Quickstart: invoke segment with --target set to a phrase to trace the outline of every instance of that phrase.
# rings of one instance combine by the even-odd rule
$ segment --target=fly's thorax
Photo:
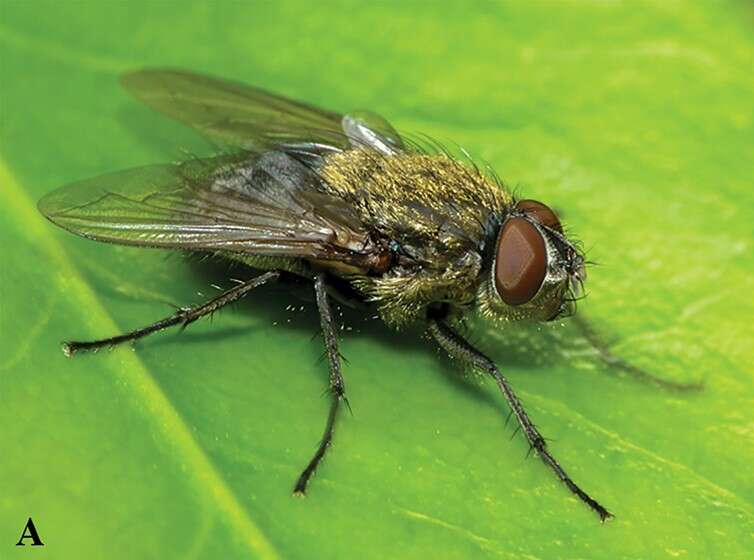
[[[450,247],[463,245],[477,246],[484,234],[484,224],[490,214],[499,212],[511,202],[505,190],[484,174],[444,154],[401,153],[389,156],[365,149],[356,149],[329,155],[319,172],[329,192],[352,203],[358,210],[362,224],[398,242],[430,243],[436,240]]]
[[[513,205],[501,219],[494,244],[494,250],[488,251],[488,264],[478,288],[476,302],[480,311],[485,317],[495,320],[527,320],[545,321],[554,319],[567,311],[573,295],[585,278],[583,258],[566,238],[556,214],[544,204],[531,200],[522,200]]]
[[[482,268],[482,248],[488,239],[491,218],[502,213],[511,203],[510,197],[500,185],[477,170],[444,154],[403,153],[386,155],[363,149],[356,149],[330,155],[319,172],[329,192],[351,203],[358,213],[361,222],[375,239],[382,239],[394,252],[393,266],[381,276],[353,278],[353,285],[378,306],[380,314],[387,323],[398,326],[423,318],[427,307],[433,303],[447,302],[454,306],[467,306],[475,300]]]

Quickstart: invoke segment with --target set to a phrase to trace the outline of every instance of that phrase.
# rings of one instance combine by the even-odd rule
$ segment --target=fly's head
[[[532,200],[520,200],[505,215],[497,231],[488,274],[480,286],[477,300],[484,315],[492,319],[513,320],[526,319],[544,321],[552,320],[570,312],[574,300],[580,296],[586,276],[584,257],[565,236],[558,218],[550,208],[540,202]]]

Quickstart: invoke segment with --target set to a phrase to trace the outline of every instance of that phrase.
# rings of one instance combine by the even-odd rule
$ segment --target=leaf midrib
[[[172,447],[179,450],[187,464],[192,465],[188,470],[197,488],[226,516],[230,526],[237,530],[241,540],[257,557],[265,559],[278,559],[279,555],[262,531],[253,521],[204,450],[193,437],[190,430],[177,410],[169,400],[137,354],[124,351],[122,358],[123,369],[115,369],[115,374],[122,378],[123,382],[117,385],[135,393],[136,400],[145,403],[148,412],[147,417],[154,424],[156,432],[161,434]],[[81,309],[86,309],[92,323],[101,323],[103,332],[116,331],[117,326],[82,277],[81,273],[65,256],[65,250],[54,238],[36,210],[34,203],[20,186],[0,154],[0,184],[4,186],[0,194],[7,202],[7,214],[24,223],[25,230],[36,239],[60,272],[58,276],[75,280],[70,284],[77,291]]]

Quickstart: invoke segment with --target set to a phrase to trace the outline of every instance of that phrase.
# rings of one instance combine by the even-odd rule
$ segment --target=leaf
[[[754,382],[752,249],[754,142],[751,12],[739,3],[522,3],[498,5],[363,5],[357,10],[328,2],[312,11],[307,4],[75,3],[5,3],[0,31],[0,63],[4,78],[0,96],[0,240],[0,387],[4,453],[0,466],[0,527],[11,557],[27,553],[14,545],[30,514],[45,545],[56,558],[410,558],[736,558],[751,550],[754,527]],[[107,336],[151,322],[184,305],[202,301],[245,271],[201,266],[163,253],[87,242],[52,227],[36,212],[35,201],[60,184],[110,171],[214,151],[191,132],[138,105],[117,86],[120,72],[148,66],[184,67],[244,81],[337,111],[365,107],[382,113],[400,128],[462,144],[525,193],[555,206],[600,266],[590,269],[589,296],[579,309],[622,358],[670,380],[706,382],[701,394],[673,394],[633,381],[603,363],[570,321],[546,327],[475,328],[475,339],[492,351],[570,475],[618,515],[604,526],[574,498],[504,425],[507,409],[493,386],[464,378],[416,332],[396,333],[346,312],[342,342],[352,414],[340,418],[334,446],[304,500],[291,497],[292,484],[320,438],[327,410],[325,369],[312,304],[274,287],[181,333],[165,332],[132,348],[66,359],[59,340]]]

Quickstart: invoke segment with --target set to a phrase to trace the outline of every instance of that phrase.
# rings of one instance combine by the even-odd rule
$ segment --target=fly
[[[258,287],[292,274],[312,283],[329,366],[330,409],[321,443],[295,483],[294,493],[305,494],[310,480],[331,445],[338,411],[347,401],[331,301],[335,296],[373,309],[392,328],[423,321],[429,334],[450,355],[490,375],[498,385],[531,449],[553,470],[558,478],[603,521],[613,514],[578,486],[557,462],[512,387],[495,363],[461,336],[456,327],[462,315],[476,312],[497,323],[526,319],[546,321],[568,313],[586,277],[584,256],[566,235],[556,214],[540,201],[515,199],[495,176],[454,158],[442,150],[407,141],[384,119],[367,111],[340,115],[241,84],[183,71],[157,69],[127,73],[121,80],[126,89],[145,104],[234,149],[231,153],[174,164],[155,165],[117,172],[70,184],[43,197],[38,209],[57,226],[97,241],[210,254],[242,263],[260,273],[200,305],[183,308],[153,324],[111,338],[62,344],[66,355],[135,340],[175,325],[185,326],[245,296]],[[591,336],[602,357],[621,364]],[[624,369],[646,379],[649,375],[623,363]]]

